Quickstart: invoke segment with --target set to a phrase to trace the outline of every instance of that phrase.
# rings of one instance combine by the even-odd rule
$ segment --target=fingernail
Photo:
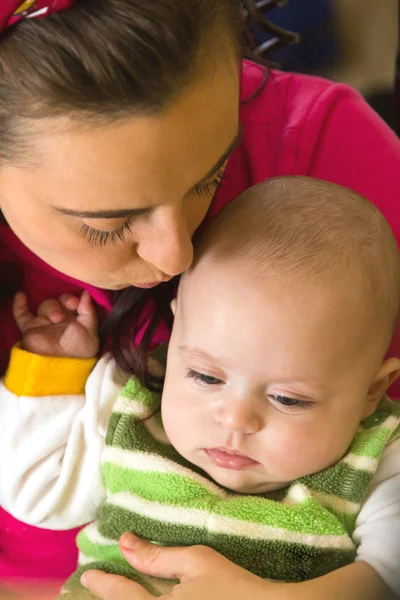
[[[51,313],[50,318],[53,322],[58,322],[63,320],[64,318],[64,314],[58,311],[54,311],[56,312]]]
[[[87,577],[85,572],[81,577],[80,579],[80,583],[81,583],[83,587],[87,587]]]
[[[138,538],[130,534],[125,534],[121,537],[120,542],[121,545],[124,549],[131,550],[135,549],[138,543]]]

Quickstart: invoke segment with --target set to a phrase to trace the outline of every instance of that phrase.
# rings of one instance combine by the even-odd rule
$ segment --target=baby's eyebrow
[[[320,394],[325,395],[329,393],[329,388],[316,382],[308,381],[304,380],[300,378],[292,378],[289,380],[285,379],[281,380],[277,380],[277,386],[287,386],[297,393],[306,397],[314,397],[315,394]]]
[[[198,348],[184,345],[178,347],[180,351],[181,350],[189,354],[192,354],[199,357],[199,358],[203,358],[209,361],[216,362],[217,362],[217,359],[210,354]]]

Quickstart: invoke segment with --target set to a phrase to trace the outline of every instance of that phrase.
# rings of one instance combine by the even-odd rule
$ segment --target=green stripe
[[[105,502],[101,508],[98,526],[99,531],[103,536],[112,540],[118,541],[121,535],[126,532],[134,533],[141,537],[167,545],[190,545],[201,544],[205,537],[204,532],[201,528],[195,527],[191,527],[179,524],[175,525],[141,516],[126,509]]]
[[[109,420],[105,443],[109,446],[112,446],[116,430],[120,421],[122,415],[120,414],[112,413]]]
[[[324,506],[341,524],[349,536],[353,536],[352,535],[354,531],[357,518],[359,514],[350,514],[335,510],[332,506],[320,500],[319,501],[323,507]]]
[[[321,575],[353,561],[355,557],[355,550],[320,549],[316,547],[295,543],[271,540],[257,540],[217,533],[210,533],[199,528],[158,522],[135,515],[119,507],[112,507],[108,506],[102,512],[103,519],[100,529],[101,535],[118,540],[120,531],[134,531],[139,535],[163,545],[183,545],[204,544],[214,549],[244,568],[262,577],[290,581],[298,581]],[[79,548],[90,555],[97,556],[97,552],[89,542],[84,541],[80,535]],[[103,552],[103,557],[113,557],[112,550],[109,546],[99,546],[99,553]]]
[[[219,496],[206,488],[204,484],[196,481],[188,477],[174,473],[162,473],[147,471],[138,471],[120,466],[112,463],[106,462],[104,465],[104,476],[107,482],[107,486],[109,493],[113,494],[125,491],[141,497],[146,500],[156,502],[168,504],[172,506],[186,506],[188,500],[200,508],[206,501],[208,506],[218,500]]]
[[[321,508],[321,501],[311,498],[305,501],[300,505],[286,506],[269,499],[266,494],[261,497],[238,495],[233,494],[227,499],[222,499],[200,483],[178,474],[170,473],[160,473],[145,471],[137,471],[106,462],[103,469],[108,489],[111,494],[124,491],[140,497],[147,501],[172,506],[205,511],[231,518],[274,527],[287,529],[301,533],[309,533],[339,535],[343,533],[341,526],[334,517],[335,514],[328,505],[325,510]],[[310,488],[325,493],[327,483],[319,478],[311,482]],[[347,473],[350,468],[346,465],[342,465],[341,469]],[[365,473],[357,473],[357,478],[365,478]],[[359,495],[360,491],[356,488],[353,495]],[[323,519],[325,531],[321,523]]]
[[[220,534],[207,530],[207,524],[213,515],[204,515],[204,525],[193,519],[193,526],[180,523],[171,523],[135,513],[116,505],[105,503],[101,510],[101,521],[99,525],[99,531],[106,538],[117,540],[126,531],[135,532],[146,539],[157,540],[161,543],[169,545],[192,544],[203,544],[208,545],[209,541]],[[334,535],[348,537],[344,528],[329,511],[315,510],[316,502],[313,507],[309,505],[310,510],[303,511],[301,515],[295,510],[287,511],[283,519],[279,513],[280,522],[276,522],[273,515],[264,520],[264,525],[278,529],[285,528],[289,533],[322,536],[329,536]],[[215,516],[225,516],[230,517],[234,511],[228,515],[224,505],[220,504],[221,511],[214,510]],[[239,519],[251,522],[250,515],[246,515],[248,519]],[[240,536],[244,544],[247,538]],[[160,505],[160,514],[162,518],[162,505]],[[255,514],[255,520],[262,516]]]
[[[358,456],[379,459],[385,447],[387,440],[390,435],[390,430],[387,428],[381,428],[377,430],[369,430],[356,434],[353,442],[350,448],[349,452]]]
[[[290,532],[319,535],[342,535],[346,533],[341,525],[329,511],[321,507],[320,503],[313,498],[309,498],[300,505],[286,506],[270,500],[256,497],[240,496],[224,502],[220,502],[213,507],[212,512],[217,515],[234,519],[271,527],[278,529],[284,529]]]
[[[122,449],[131,450],[138,450],[142,452],[147,452],[154,453],[169,457],[177,462],[181,461],[187,465],[190,464],[181,457],[172,446],[155,440],[149,431],[146,425],[146,421],[138,422],[136,418],[129,415],[122,415],[114,412],[111,419],[111,426],[113,430],[113,435],[107,436],[107,445]]]
[[[83,530],[78,534],[77,541],[78,549],[86,555],[94,558],[95,559],[108,561],[125,564],[126,562],[120,551],[118,543],[119,537],[114,540],[114,545],[104,545],[92,542],[88,537],[85,530]]]
[[[110,435],[107,434],[106,445],[124,450],[133,451],[146,452],[164,457],[202,476],[207,480],[212,481],[210,477],[199,468],[187,461],[176,451],[172,445],[160,442],[153,438],[147,427],[147,422],[137,422],[132,416],[116,414],[114,413],[111,419],[110,430]]]
[[[157,408],[160,404],[161,398],[160,394],[155,394],[149,391],[140,385],[139,381],[135,377],[131,377],[126,384],[121,392],[120,396],[128,400],[132,400],[139,403],[149,410],[150,412]]]
[[[324,575],[355,561],[356,550],[322,549],[301,544],[267,540],[246,540],[240,537],[218,535],[216,539],[212,541],[212,546],[219,552],[245,569],[263,578],[267,578],[290,582],[298,582]]]
[[[373,474],[363,471],[359,471],[344,462],[340,462],[334,466],[322,472],[304,477],[298,480],[298,482],[315,491],[326,494],[330,494],[359,504],[363,501],[373,477]]]
[[[159,506],[159,511],[162,516],[162,506],[181,507],[187,510],[204,511],[206,518],[210,518],[214,515],[280,529],[284,529],[298,533],[321,535],[342,535],[345,531],[330,510],[322,508],[320,502],[313,498],[309,498],[300,505],[286,506],[266,498],[243,496],[238,495],[226,500],[222,500],[203,489],[190,485],[186,487],[186,481],[178,476],[167,475],[152,473],[141,473],[133,472],[128,475],[135,481],[127,481],[125,486],[121,486],[123,490],[147,500],[154,506]],[[156,492],[152,490],[152,482],[157,479],[158,484]],[[196,527],[197,515],[193,513],[193,522]],[[141,519],[139,514],[131,517]],[[108,504],[112,506],[109,501],[102,509]]]

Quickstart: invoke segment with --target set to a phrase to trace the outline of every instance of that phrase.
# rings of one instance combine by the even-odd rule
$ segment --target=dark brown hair
[[[218,45],[231,44],[239,38],[241,17],[238,0],[154,0],[147,2],[140,0],[78,0],[72,8],[42,20],[25,20],[3,35],[0,44],[0,161],[16,161],[24,148],[28,120],[64,116],[77,120],[100,122],[114,121],[135,114],[153,114],[161,111],[192,81],[198,70],[211,62],[201,60],[200,50],[211,46],[208,38],[216,39],[213,47],[218,55]],[[216,28],[225,29],[227,36],[211,35]]]
[[[263,28],[268,30],[256,2],[235,0],[78,0],[73,7],[42,20],[24,20],[0,37],[0,162],[21,162],[29,160],[29,124],[31,120],[64,116],[77,121],[100,123],[116,121],[132,114],[153,114],[163,111],[193,79],[202,68],[211,68],[215,61],[202,60],[205,51],[224,56],[220,49],[229,45],[237,51],[238,59],[252,51],[244,45],[252,38],[246,33],[249,20],[258,20]],[[137,289],[130,289],[119,295],[104,330],[105,337],[112,332],[112,350],[119,364],[124,368],[142,375],[146,384],[145,357],[158,323],[163,320],[169,323],[168,302],[175,284],[171,283],[152,292],[156,309],[141,344],[141,351],[132,351],[132,339],[141,324],[142,311],[149,294]],[[281,32],[273,28],[268,32],[278,40]],[[279,2],[265,0],[261,4],[273,6]],[[9,296],[11,287],[4,284],[3,288]]]

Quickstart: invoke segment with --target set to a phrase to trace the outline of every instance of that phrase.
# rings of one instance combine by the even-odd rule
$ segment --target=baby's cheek
[[[187,444],[187,438],[191,435],[193,415],[189,399],[179,389],[175,389],[164,392],[162,400],[162,418],[165,431],[172,445],[177,449]]]
[[[275,445],[274,456],[274,462],[277,468],[277,473],[281,480],[292,481],[301,477],[320,471],[334,464],[343,454],[345,450],[341,444],[320,428],[303,430],[302,428],[293,428],[293,431],[281,438],[279,442]]]

